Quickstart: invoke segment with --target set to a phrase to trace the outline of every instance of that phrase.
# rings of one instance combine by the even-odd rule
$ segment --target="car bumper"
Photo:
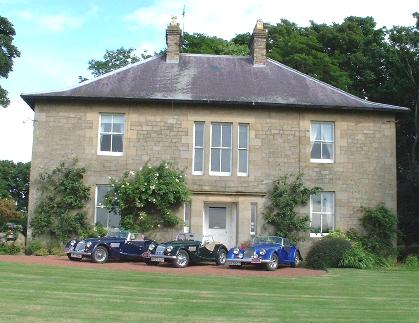
[[[226,261],[226,265],[235,266],[233,265],[250,264],[254,264],[269,263],[272,261],[269,259],[251,258],[245,258],[243,259],[236,258],[232,259],[227,259]]]
[[[159,259],[163,259],[164,261],[167,260],[172,260],[176,259],[176,256],[172,255],[150,255],[150,261],[159,261]]]
[[[77,251],[65,249],[65,253],[72,255],[76,255],[80,256],[81,255],[83,257],[91,257],[92,253],[91,252],[81,251]]]

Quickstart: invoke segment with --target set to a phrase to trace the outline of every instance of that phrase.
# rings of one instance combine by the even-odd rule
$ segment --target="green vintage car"
[[[202,239],[197,239],[192,233],[181,233],[177,235],[176,240],[167,242],[157,245],[153,243],[149,245],[149,252],[142,255],[147,265],[155,265],[167,262],[178,268],[182,268],[186,267],[191,263],[214,262],[218,265],[224,265],[226,261],[227,248],[223,244],[215,242],[212,236],[210,235],[203,236]]]

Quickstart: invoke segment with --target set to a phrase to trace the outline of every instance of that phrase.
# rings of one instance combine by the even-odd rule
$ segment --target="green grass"
[[[343,269],[331,270],[327,276],[298,278],[278,277],[225,277],[203,276],[182,276],[133,272],[15,264],[2,262],[0,266],[0,322],[40,322],[44,321],[65,322],[106,322],[139,321],[165,322],[186,321],[221,322],[283,321],[298,322],[304,321],[351,322],[371,321],[384,322],[419,321],[419,272],[404,270],[367,271]]]

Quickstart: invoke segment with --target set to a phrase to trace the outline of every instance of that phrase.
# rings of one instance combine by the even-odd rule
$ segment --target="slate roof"
[[[366,110],[401,112],[409,109],[406,108],[371,102],[359,98],[325,83],[315,79],[275,61],[268,59],[265,66],[253,66],[251,58],[247,56],[206,55],[200,54],[181,54],[179,63],[166,63],[164,54],[144,61],[130,65],[97,78],[80,84],[70,89],[62,91],[33,94],[23,94],[22,97],[33,110],[36,100],[81,100],[181,102],[187,103],[224,104],[238,104],[258,106],[299,107],[304,108]]]

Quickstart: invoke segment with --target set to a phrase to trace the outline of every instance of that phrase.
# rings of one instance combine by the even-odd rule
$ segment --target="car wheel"
[[[291,267],[295,268],[299,265],[300,261],[300,256],[299,252],[296,252],[294,262],[291,263]]]
[[[276,253],[273,253],[272,258],[271,256],[271,261],[268,263],[266,263],[266,270],[269,271],[275,271],[277,269],[278,265],[278,257]]]
[[[105,263],[108,259],[108,252],[106,248],[102,246],[98,246],[93,253],[92,256],[93,261],[97,263]]]
[[[71,257],[71,254],[69,253],[68,252],[67,257],[70,259],[68,260],[75,261],[81,261],[82,259],[83,258],[79,258]]]
[[[183,268],[188,266],[189,262],[189,256],[187,252],[183,250],[179,250],[174,261],[174,266],[178,268]]]
[[[226,251],[224,249],[220,249],[222,250],[219,250],[216,261],[217,266],[218,265],[225,265],[226,261]]]

